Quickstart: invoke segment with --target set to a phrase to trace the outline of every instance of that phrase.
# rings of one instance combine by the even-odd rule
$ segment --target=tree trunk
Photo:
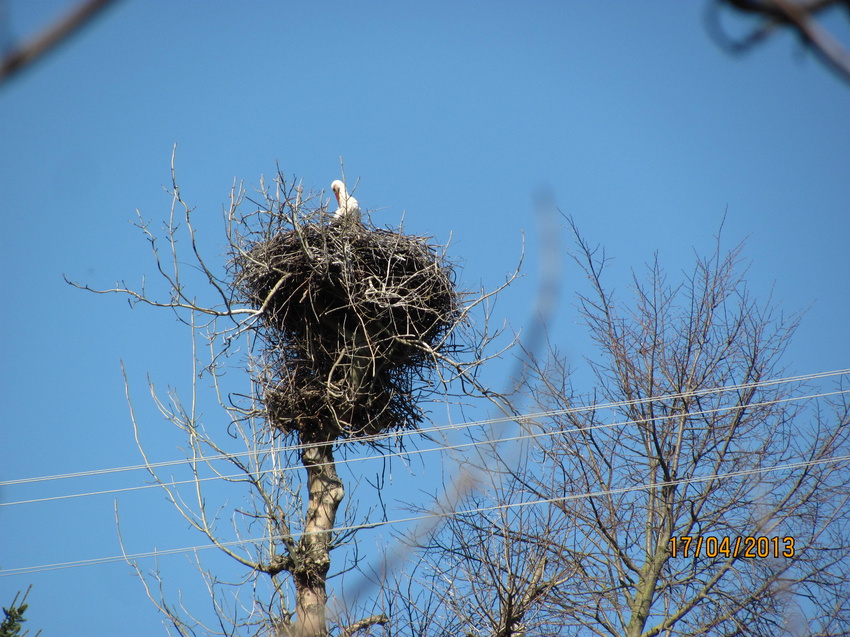
[[[668,485],[661,488],[661,503],[655,513],[651,515],[648,525],[653,525],[656,513],[661,519],[651,552],[647,550],[644,564],[641,570],[631,608],[632,614],[626,629],[626,637],[640,637],[644,631],[656,593],[660,576],[664,566],[669,557],[669,541],[672,534],[672,526],[673,510],[676,494],[676,486]],[[669,480],[673,477],[668,475],[664,478]]]
[[[296,622],[294,636],[299,637],[321,637],[327,634],[326,615],[327,594],[326,579],[330,564],[330,554],[331,536],[338,507],[344,496],[344,487],[336,472],[331,441],[326,437],[317,440],[303,440],[305,446],[302,452],[302,460],[307,472],[309,496],[304,533],[299,543],[298,559],[293,573],[296,591]]]

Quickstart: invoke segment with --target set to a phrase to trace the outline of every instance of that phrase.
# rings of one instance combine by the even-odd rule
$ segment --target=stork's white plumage
[[[344,219],[348,221],[360,221],[361,212],[358,202],[353,196],[349,195],[343,182],[339,180],[335,180],[330,186],[338,202],[338,208],[334,214],[334,220]]]

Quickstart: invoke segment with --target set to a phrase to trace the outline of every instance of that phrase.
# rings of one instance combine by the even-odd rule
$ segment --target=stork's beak
[[[337,201],[338,205],[340,204],[340,200],[339,193],[335,191],[334,190],[334,194]]]

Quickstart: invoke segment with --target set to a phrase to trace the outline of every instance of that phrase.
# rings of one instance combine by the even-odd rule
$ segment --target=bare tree
[[[664,635],[789,635],[834,636],[850,634],[850,407],[845,386],[813,392],[799,379],[785,379],[781,359],[798,319],[782,317],[770,301],[760,305],[750,296],[742,275],[739,247],[724,255],[719,246],[680,283],[671,284],[656,258],[645,276],[633,276],[631,302],[619,300],[603,283],[606,255],[585,242],[570,219],[578,248],[575,258],[587,276],[592,293],[580,296],[579,308],[599,353],[587,359],[596,387],[585,394],[574,389],[570,367],[554,348],[549,358],[533,365],[527,389],[541,413],[521,421],[528,450],[524,463],[500,463],[501,484],[470,503],[433,539],[413,574],[420,586],[409,588],[408,623],[419,634],[514,635],[623,635],[630,637]]]
[[[382,611],[363,617],[350,607],[328,614],[331,554],[383,514],[380,509],[359,516],[349,497],[342,525],[337,516],[346,492],[336,468],[335,449],[356,444],[374,448],[398,448],[423,419],[422,400],[492,393],[478,383],[477,373],[496,335],[473,327],[470,318],[493,293],[463,296],[455,289],[453,271],[444,254],[424,238],[365,225],[357,218],[332,220],[320,195],[307,194],[279,172],[271,186],[261,180],[256,202],[234,184],[224,218],[230,260],[217,268],[201,255],[193,215],[177,187],[172,158],[171,214],[164,229],[165,253],[147,221],[138,224],[150,243],[165,292],[121,284],[93,292],[125,294],[134,302],[170,309],[191,329],[195,353],[191,398],[185,402],[173,390],[163,397],[151,384],[151,393],[161,413],[186,436],[188,479],[167,479],[145,451],[139,423],[130,404],[137,441],[149,471],[184,518],[241,570],[233,582],[196,560],[208,587],[216,619],[213,625],[165,594],[159,569],[148,575],[133,563],[151,598],[178,634],[278,634],[283,636],[362,635],[390,620]],[[204,486],[208,480],[226,481],[244,489],[244,505],[229,511],[209,503]],[[228,437],[221,427],[209,431],[200,416],[202,379],[209,379],[215,399],[229,418]],[[180,240],[187,240],[192,262],[190,269],[178,254]],[[226,371],[241,370],[246,387],[233,386]],[[335,571],[357,568],[357,554]]]

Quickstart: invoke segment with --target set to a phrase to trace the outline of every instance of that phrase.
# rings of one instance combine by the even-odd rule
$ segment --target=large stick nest
[[[422,418],[414,390],[418,380],[425,378],[437,363],[436,353],[446,349],[460,313],[452,266],[425,238],[354,224],[296,223],[257,242],[235,259],[237,290],[252,307],[260,309],[264,344],[263,397],[271,424],[285,431],[297,430],[307,437],[350,437],[415,426]]]

